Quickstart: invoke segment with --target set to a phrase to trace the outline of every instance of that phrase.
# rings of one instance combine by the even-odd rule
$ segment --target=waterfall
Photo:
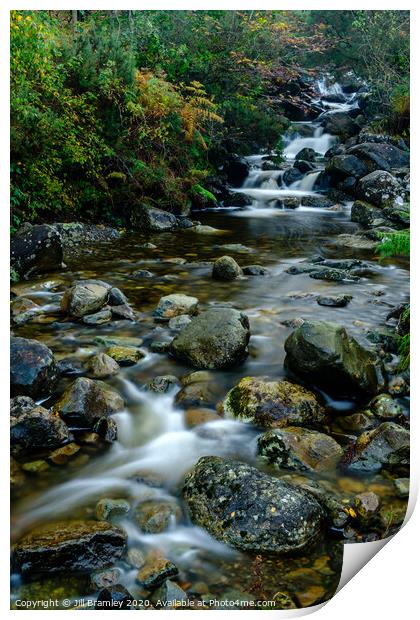
[[[323,133],[323,128],[320,126],[314,126],[313,137],[297,137],[290,141],[288,145],[285,148],[283,153],[286,159],[294,159],[300,150],[304,148],[311,148],[323,157],[329,148],[336,142],[336,138],[328,133]]]
[[[299,181],[293,183],[291,187],[294,189],[299,190],[304,193],[309,192],[313,192],[314,187],[316,182],[318,178],[321,173],[321,169],[307,174]]]

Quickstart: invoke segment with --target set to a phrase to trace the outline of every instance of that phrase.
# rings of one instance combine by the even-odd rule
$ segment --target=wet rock
[[[124,305],[128,303],[128,299],[127,298],[121,290],[116,287],[112,287],[109,292],[108,303],[111,306],[115,306]]]
[[[82,322],[88,325],[101,325],[110,322],[112,318],[112,314],[110,310],[105,309],[95,313],[83,316]]]
[[[62,376],[80,376],[85,374],[86,372],[84,365],[81,359],[73,357],[67,357],[69,358],[64,358],[58,361],[57,364],[58,373]]]
[[[12,454],[29,454],[36,451],[46,449],[53,449],[69,441],[70,436],[68,428],[61,418],[51,413],[46,409],[34,404],[30,409],[26,406],[19,407],[19,401],[21,396],[11,400],[10,434],[11,450]]]
[[[295,372],[316,382],[342,392],[348,389],[356,389],[360,391],[375,394],[382,390],[384,386],[383,368],[381,363],[372,352],[363,347],[339,325],[320,321],[306,321],[303,325],[290,334],[285,343],[286,357],[285,364]]]
[[[317,159],[317,154],[315,150],[311,148],[307,147],[306,147],[304,148],[303,148],[296,154],[295,159],[298,160],[303,160],[309,162],[313,162]]]
[[[399,466],[408,466],[409,462],[409,431],[398,425],[392,422],[384,422],[374,430],[368,431],[359,436],[354,447],[353,453],[349,467],[352,471],[373,473],[381,470],[383,466],[387,468],[393,468]]]
[[[175,337],[170,346],[170,353],[176,358],[198,368],[209,369],[223,368],[231,366],[242,361],[247,356],[247,347],[250,336],[248,317],[236,310],[225,308],[215,308],[204,312],[195,318]]]
[[[368,410],[367,412],[356,413],[346,416],[340,416],[336,418],[336,422],[343,431],[348,432],[358,432],[366,430],[372,428],[375,424],[375,420]]]
[[[38,474],[48,470],[50,467],[46,460],[40,459],[24,463],[22,466],[22,470],[30,474]]]
[[[294,167],[289,167],[284,173],[282,179],[285,185],[289,186],[303,178],[303,174],[298,168]]]
[[[181,294],[171,294],[160,298],[158,305],[153,314],[154,318],[160,321],[167,321],[174,317],[182,315],[192,315],[196,314],[198,305],[198,299],[194,297]]]
[[[343,451],[339,444],[329,436],[319,432],[296,427],[289,427],[282,430],[271,430],[259,437],[258,442],[258,453],[270,463],[274,463],[277,467],[303,471],[313,471],[318,472],[332,470],[343,456]]]
[[[317,297],[317,303],[322,306],[333,307],[344,307],[348,305],[352,298],[352,295],[340,295],[336,296],[321,296]]]
[[[11,491],[15,491],[22,487],[25,482],[25,476],[24,472],[18,462],[12,457],[10,459],[10,485]]]
[[[236,261],[232,257],[228,256],[222,256],[215,261],[213,266],[212,275],[214,279],[229,281],[234,280],[242,275],[242,270]]]
[[[30,274],[57,271],[61,268],[63,259],[63,253],[62,240],[60,234],[52,226],[44,224],[31,226],[33,225],[26,224],[11,238],[10,249],[11,266],[16,270],[21,277],[28,277]]]
[[[323,280],[327,281],[349,283],[354,282],[358,282],[360,278],[358,276],[352,275],[348,272],[338,269],[331,268],[325,267],[327,268],[320,268],[309,274],[309,277],[319,280]]]
[[[368,203],[361,200],[358,200],[353,203],[351,210],[351,221],[359,224],[364,228],[368,229],[374,227],[386,225],[388,221],[384,216],[383,210]]]
[[[146,232],[160,232],[173,230],[177,228],[177,219],[175,215],[157,208],[147,206],[143,204],[137,204],[132,207],[130,218],[131,224],[134,229]]]
[[[177,377],[173,375],[160,375],[162,376],[157,376],[148,383],[147,388],[150,392],[151,391],[158,393],[165,393],[172,390],[177,387],[179,387],[180,383]]]
[[[395,491],[397,496],[401,498],[405,498],[409,496],[410,486],[410,479],[408,478],[398,478],[394,480],[394,485]]]
[[[227,182],[234,187],[240,187],[245,179],[248,175],[249,169],[249,165],[247,161],[243,158],[237,155],[233,154],[229,154],[227,161],[223,164],[223,171],[227,178]]]
[[[163,607],[166,609],[171,608],[175,608],[182,605],[182,602],[187,600],[187,595],[181,587],[171,580],[166,580],[158,589],[154,591],[151,597],[151,601],[156,609]]]
[[[182,519],[182,511],[176,500],[159,500],[149,500],[138,505],[134,510],[134,517],[141,530],[147,533],[152,534],[160,533],[168,529],[169,526],[178,522]]]
[[[243,268],[242,270],[244,275],[253,276],[267,276],[271,274],[270,270],[260,265],[249,265],[244,267]]]
[[[198,234],[213,235],[224,234],[225,231],[206,225],[196,224],[198,225],[195,225],[191,228],[189,230]]]
[[[374,414],[374,416],[383,420],[387,420],[402,416],[404,413],[402,406],[394,399],[390,395],[384,394],[380,394],[371,401],[367,406],[370,411]]]
[[[142,550],[138,548],[133,547],[128,550],[127,555],[127,560],[130,565],[138,569],[145,565],[145,556]]]
[[[328,208],[336,206],[337,202],[328,197],[320,194],[312,196],[302,196],[300,199],[300,203],[304,206],[315,208]]]
[[[280,428],[291,425],[317,425],[325,420],[325,412],[314,394],[307,389],[286,380],[278,381],[271,381],[265,378],[245,377],[233,388],[228,393],[223,405],[225,415],[246,422],[250,422],[260,427],[267,428]]]
[[[377,239],[373,240],[367,237],[357,234],[341,234],[329,241],[328,245],[337,248],[341,248],[353,250],[357,250],[369,252],[373,252],[376,250],[378,243]]]
[[[359,517],[363,520],[369,520],[372,516],[376,515],[379,510],[380,504],[380,499],[375,493],[367,491],[356,495],[355,500],[355,505],[356,511]]]
[[[121,558],[126,544],[126,535],[121,529],[104,522],[74,520],[51,523],[33,529],[15,544],[13,550],[13,558],[16,568],[25,575],[30,574],[66,572],[90,572],[97,569],[105,568]]]
[[[153,276],[155,275],[151,272],[147,270],[140,269],[133,272],[132,272],[131,276],[135,278],[142,279],[147,279],[155,277]]]
[[[221,248],[228,251],[243,254],[253,253],[257,252],[254,249],[239,243],[229,243],[231,244],[216,245],[215,248]]]
[[[106,609],[104,610],[114,609],[118,610],[123,609],[131,609],[132,605],[134,601],[134,597],[130,593],[124,586],[119,584],[103,588],[99,593],[95,605],[95,610],[99,610]]]
[[[127,514],[131,508],[129,502],[124,499],[118,499],[102,498],[97,504],[95,510],[95,514],[96,518],[100,521],[109,521]]]
[[[170,349],[171,342],[167,341],[155,341],[151,343],[150,344],[150,349],[153,353],[157,353],[162,354],[167,353]]]
[[[10,383],[12,396],[25,395],[35,398],[45,395],[53,390],[58,380],[58,371],[55,359],[51,350],[46,346],[36,340],[17,337],[12,337],[10,347]]]
[[[30,320],[41,312],[41,307],[37,304],[31,300],[23,297],[19,297],[11,301],[10,305],[12,322],[17,325],[22,325]]]
[[[110,288],[107,284],[100,281],[86,281],[85,283],[81,282],[73,285],[65,292],[61,302],[61,308],[64,313],[76,318],[81,318],[87,315],[93,314],[100,310],[107,302]]]
[[[404,191],[397,179],[388,172],[380,170],[377,170],[359,179],[356,189],[357,196],[362,200],[381,208],[403,201],[404,197]]]
[[[335,179],[340,180],[351,176],[358,179],[368,174],[369,170],[364,163],[354,155],[344,154],[333,156],[326,165],[325,171]]]
[[[306,173],[314,171],[316,168],[316,164],[305,160],[298,160],[296,158],[293,164],[293,167],[297,168],[301,173],[306,174]]]
[[[212,376],[207,373],[199,371],[188,375],[182,379],[182,389],[176,394],[176,403],[184,407],[197,406],[211,406],[217,402],[219,392]]]
[[[161,585],[168,579],[178,574],[178,568],[160,552],[157,550],[152,550],[146,557],[144,566],[140,569],[136,579],[138,583],[148,590],[152,590],[155,589]]]
[[[117,439],[118,431],[117,424],[113,418],[106,417],[102,417],[94,424],[93,428],[94,432],[98,434],[100,438],[104,440],[107,443],[111,443]]]
[[[143,339],[134,337],[112,336],[98,336],[94,338],[94,344],[108,347],[113,346],[132,347],[139,348],[143,343]]]
[[[112,345],[106,350],[106,354],[110,357],[121,366],[129,366],[134,365],[138,362],[145,357],[145,353],[136,347]]]
[[[74,254],[75,249],[79,249],[89,243],[94,243],[119,239],[123,235],[116,229],[108,226],[89,224],[77,222],[66,222],[64,223],[54,223],[52,226],[57,230],[61,237],[65,254]]]
[[[358,126],[347,112],[343,112],[330,112],[326,114],[324,124],[325,132],[328,133],[339,136],[343,141],[357,134],[359,130]]]
[[[119,305],[111,306],[111,312],[114,319],[118,319],[134,321],[136,320],[136,315],[134,311],[130,307],[128,304],[123,304]]]
[[[190,428],[211,422],[216,421],[220,421],[221,417],[214,410],[202,407],[204,408],[190,408],[186,410],[184,419],[186,426]]]
[[[73,442],[67,444],[64,446],[57,449],[50,453],[48,460],[52,463],[56,465],[66,465],[80,450],[80,446]]]
[[[323,517],[322,509],[315,499],[289,484],[266,475],[246,464],[217,457],[202,457],[186,477],[183,492],[193,522],[203,527],[217,539],[239,549],[246,551],[280,553],[300,550],[316,540],[320,534]]]
[[[118,569],[110,569],[102,571],[98,571],[94,573],[90,576],[92,586],[95,590],[117,584],[121,577],[121,571]]]
[[[98,353],[90,358],[87,363],[87,369],[89,373],[93,378],[100,379],[106,378],[115,375],[119,372],[119,364],[111,357],[104,353]]]
[[[107,416],[122,410],[124,406],[124,400],[119,394],[103,382],[82,377],[80,377],[68,386],[54,407],[69,424],[89,428],[102,417]]]
[[[168,327],[174,331],[178,331],[183,328],[191,322],[191,320],[190,316],[186,314],[182,314],[169,320]]]
[[[368,169],[368,173],[377,170],[390,171],[391,169],[409,166],[410,158],[410,153],[390,144],[382,143],[366,142],[355,145],[349,149],[349,153],[361,160]]]

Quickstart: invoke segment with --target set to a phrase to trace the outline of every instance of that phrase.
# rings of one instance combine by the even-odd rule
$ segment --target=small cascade
[[[296,137],[288,143],[283,152],[285,158],[289,160],[293,160],[302,148],[310,148],[323,157],[328,149],[336,142],[336,138],[328,133],[324,133],[322,126],[314,126],[313,137],[302,137],[300,136]]]
[[[316,182],[318,178],[322,171],[318,170],[307,174],[300,180],[292,184],[292,189],[298,190],[304,193],[313,192]]]

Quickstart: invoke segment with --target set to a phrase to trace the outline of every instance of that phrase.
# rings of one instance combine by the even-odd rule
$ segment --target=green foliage
[[[385,234],[379,233],[381,240],[377,248],[379,253],[382,257],[403,256],[409,256],[410,252],[410,234],[409,230],[403,230]]]
[[[197,195],[201,197],[208,202],[218,203],[217,202],[217,200],[213,193],[208,190],[204,188],[199,184],[195,184],[192,188],[192,193]]]

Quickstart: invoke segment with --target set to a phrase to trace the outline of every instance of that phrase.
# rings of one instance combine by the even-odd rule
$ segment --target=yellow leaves
[[[357,514],[355,510],[353,508],[349,507],[348,508],[344,508],[344,511],[352,518],[357,518]]]

